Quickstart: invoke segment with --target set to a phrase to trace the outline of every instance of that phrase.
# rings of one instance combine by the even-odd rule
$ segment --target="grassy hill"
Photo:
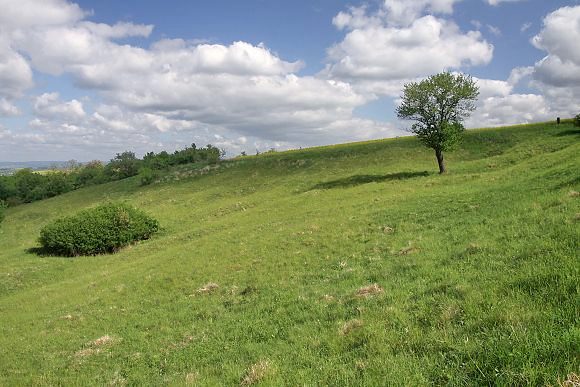
[[[411,137],[259,155],[228,161],[216,169],[195,170],[182,168],[171,173],[163,182],[141,188],[136,178],[75,191],[55,198],[9,209],[0,229],[0,385],[86,384],[305,385],[396,385],[555,384],[580,371],[580,193],[580,132],[570,125],[538,124],[468,132],[461,150],[446,155],[450,174],[439,177],[434,155]],[[151,240],[134,245],[114,255],[76,258],[41,257],[33,253],[41,227],[51,220],[108,200],[124,201],[142,209],[159,220],[163,230]]]

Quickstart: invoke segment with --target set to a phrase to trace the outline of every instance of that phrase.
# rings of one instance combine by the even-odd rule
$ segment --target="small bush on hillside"
[[[580,127],[580,114],[579,114],[575,116],[574,121],[574,125],[578,127]]]
[[[7,205],[6,204],[3,200],[0,199],[0,224],[3,221],[4,217],[4,209],[5,209]]]
[[[39,240],[45,253],[67,256],[92,255],[116,252],[121,248],[134,242],[147,239],[158,230],[159,226],[157,221],[138,210],[123,204],[110,203],[95,208],[82,211],[73,216],[58,219],[44,227],[41,231]]]
[[[152,184],[156,179],[157,179],[158,175],[155,171],[150,168],[146,167],[144,167],[140,169],[139,174],[140,184],[143,186]]]
[[[118,180],[134,176],[138,174],[139,168],[142,161],[136,157],[135,152],[126,151],[125,152],[118,154],[108,163],[104,169],[104,173],[112,180]]]

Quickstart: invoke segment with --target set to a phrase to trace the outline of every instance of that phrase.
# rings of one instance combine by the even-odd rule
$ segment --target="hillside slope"
[[[208,172],[177,170],[164,182],[143,188],[133,179],[84,189],[51,199],[9,209],[0,229],[0,384],[248,384],[287,385],[476,384],[554,384],[580,369],[579,275],[580,219],[580,132],[570,125],[539,124],[469,132],[461,150],[446,155],[450,174],[439,177],[434,156],[412,137],[260,155],[229,161]],[[107,201],[122,200],[142,209],[159,220],[163,230],[151,240],[139,243],[114,255],[76,258],[40,257],[34,254],[40,228],[52,219]]]

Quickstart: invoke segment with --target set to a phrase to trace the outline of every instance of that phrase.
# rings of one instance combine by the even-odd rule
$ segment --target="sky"
[[[63,160],[107,160],[128,149],[140,156],[147,152],[172,151],[191,145],[215,145],[231,156],[274,148],[278,150],[407,135],[408,122],[399,121],[394,113],[405,83],[418,81],[441,71],[462,72],[473,76],[481,89],[477,109],[465,123],[467,128],[497,126],[555,119],[580,114],[580,0],[302,0],[171,0],[0,0],[0,161]]]

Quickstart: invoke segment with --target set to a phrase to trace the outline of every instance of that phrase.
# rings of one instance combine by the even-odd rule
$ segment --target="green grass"
[[[244,157],[223,163],[219,168],[202,172],[179,168],[160,183],[140,188],[138,178],[91,187],[46,200],[9,209],[0,229],[0,385],[172,384],[225,385],[260,383],[267,385],[554,385],[580,370],[579,276],[580,212],[580,132],[570,125],[537,124],[497,129],[469,131],[460,151],[446,154],[450,174],[438,176],[435,156],[411,137]],[[160,221],[162,229],[156,236],[113,255],[77,258],[40,257],[32,253],[41,227],[57,217],[71,214],[112,199],[138,206]],[[370,296],[359,296],[359,288],[377,284]]]

